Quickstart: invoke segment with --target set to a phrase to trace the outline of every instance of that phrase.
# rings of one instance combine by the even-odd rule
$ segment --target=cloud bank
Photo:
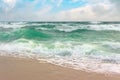
[[[11,21],[120,21],[120,0],[1,0],[0,3],[0,20],[3,21],[9,20],[9,21],[13,20]]]

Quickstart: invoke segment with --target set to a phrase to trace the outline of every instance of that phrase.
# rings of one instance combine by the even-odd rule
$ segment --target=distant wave
[[[46,30],[44,29],[48,30],[47,29],[49,30],[49,28],[55,29],[61,31],[69,32],[79,29],[95,30],[99,31],[104,30],[109,30],[120,31],[120,23],[114,24],[116,23],[110,23],[96,22],[90,22],[90,24],[85,23],[87,24],[79,23],[39,23],[25,22],[13,22],[15,23],[9,22],[3,22],[5,23],[0,22],[0,28],[14,28],[29,27],[39,27],[39,29],[41,29]]]

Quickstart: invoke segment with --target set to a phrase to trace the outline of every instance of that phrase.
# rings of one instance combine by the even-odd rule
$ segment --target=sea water
[[[24,57],[35,58],[39,60],[43,59],[47,61],[48,62],[58,65],[68,67],[79,70],[93,71],[96,72],[116,73],[120,73],[120,22],[0,22],[0,55],[9,56]]]

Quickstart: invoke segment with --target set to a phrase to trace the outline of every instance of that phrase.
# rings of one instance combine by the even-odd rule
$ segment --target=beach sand
[[[68,68],[65,68],[58,66],[48,63],[44,62],[38,62],[37,60],[27,59],[18,58],[8,57],[2,57],[4,56],[0,57],[0,80],[120,80],[120,74],[100,74],[92,72],[88,72],[76,70]]]

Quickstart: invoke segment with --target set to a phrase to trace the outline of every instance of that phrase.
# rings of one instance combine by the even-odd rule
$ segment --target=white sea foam
[[[0,22],[0,27],[5,28],[19,28],[27,26],[36,26],[49,25],[47,26],[51,25],[55,25],[54,29],[53,30],[55,29],[56,30],[68,32],[70,32],[80,29],[95,30],[99,31],[103,30],[107,30],[120,31],[120,24],[96,24],[99,23],[99,22],[96,23],[95,21],[95,24],[77,24],[71,25],[66,23],[66,24],[61,23],[57,24],[53,23],[34,23],[30,22],[32,23],[28,22]],[[46,30],[47,30],[47,27],[43,28],[44,27],[41,27],[37,29]]]
[[[97,49],[97,45],[96,44],[78,43],[77,44],[74,42],[64,42],[46,43],[35,43],[31,41],[23,42],[16,42],[16,41],[12,43],[0,44],[0,52],[4,52],[6,53],[5,55],[21,56],[26,56],[31,58],[36,56],[36,57],[39,61],[40,57],[42,57],[47,61],[54,64],[64,66],[69,67],[80,70],[79,69],[83,70],[99,72],[109,72],[120,73],[120,54],[112,53],[107,52],[100,50]],[[1,55],[4,55],[4,53],[1,53]]]
[[[67,25],[63,24],[65,25],[58,26],[54,29],[56,29],[60,31],[70,32],[80,29],[93,30],[99,31],[103,30],[107,30],[107,31],[111,30],[116,31],[120,31],[120,24],[89,24],[87,25],[79,24],[72,26],[65,24]]]
[[[113,49],[119,49],[120,51],[120,42],[103,42],[102,45],[105,46],[109,47]]]
[[[66,24],[59,26],[57,26],[53,29],[56,29],[60,31],[70,32],[75,30],[79,29],[79,26],[70,26]]]
[[[24,22],[0,22],[0,27],[5,28],[20,28],[25,26],[27,24]]]
[[[47,61],[54,64],[62,66],[68,67],[79,70],[83,70],[88,71],[96,72],[100,73],[98,72],[103,73],[120,73],[120,64],[105,63],[97,61],[98,60],[94,61],[93,61],[89,59],[83,58],[79,59],[73,58],[74,59],[69,58],[71,59],[67,58],[69,59],[63,58],[64,59],[60,58],[56,58],[52,59],[48,59]]]
[[[110,24],[108,25],[98,25],[100,26],[96,25],[90,25],[88,28],[88,29],[93,30],[111,30],[120,31],[120,23],[119,25],[117,24],[118,25],[114,24]]]
[[[95,24],[99,24],[103,22],[97,21],[92,21],[88,23]]]

